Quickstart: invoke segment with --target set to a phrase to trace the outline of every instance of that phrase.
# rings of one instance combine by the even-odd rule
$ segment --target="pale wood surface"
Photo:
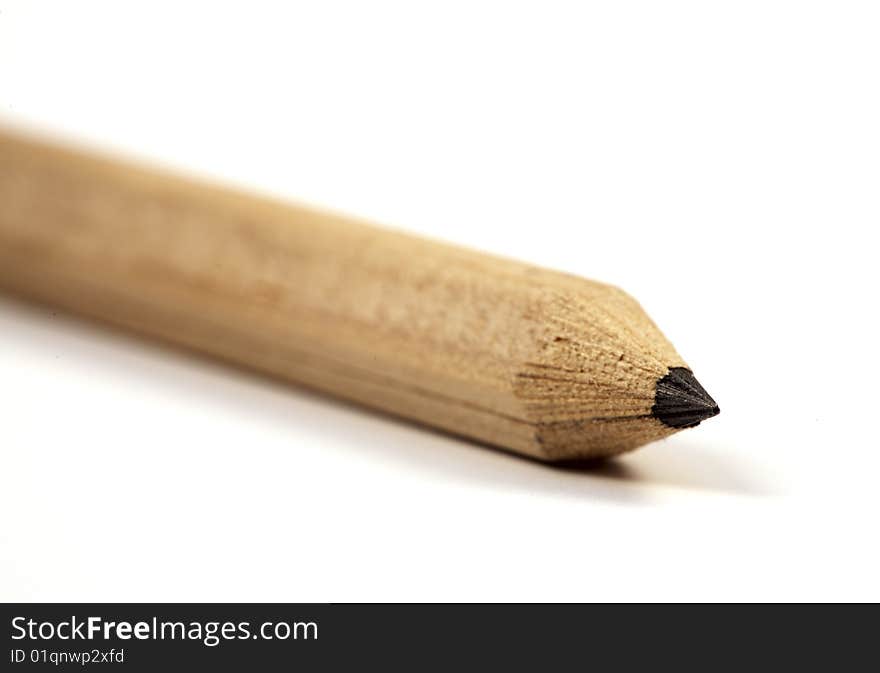
[[[613,455],[675,432],[650,416],[657,378],[684,362],[636,302],[615,287],[383,229],[332,214],[242,194],[0,133],[0,287],[268,373],[386,412],[538,458],[552,460]]]

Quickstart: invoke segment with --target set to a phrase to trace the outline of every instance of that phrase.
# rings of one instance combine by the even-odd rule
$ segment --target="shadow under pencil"
[[[451,481],[473,483],[494,488],[633,504],[656,501],[645,486],[664,486],[740,495],[771,495],[733,455],[709,451],[687,438],[675,438],[655,443],[638,452],[613,459],[549,464],[385,414],[231,364],[227,364],[181,348],[141,338],[117,327],[103,327],[65,313],[0,294],[0,313],[13,313],[19,337],[32,348],[56,349],[53,342],[60,327],[78,339],[87,333],[91,346],[85,357],[95,359],[96,369],[105,363],[102,349],[137,347],[132,357],[114,358],[115,364],[156,384],[184,391],[219,407],[221,413],[243,413],[284,429],[305,428],[310,434],[330,437],[335,451],[371,453],[378,459]],[[291,442],[291,450],[309,450],[298,442]],[[16,338],[9,330],[6,338]]]

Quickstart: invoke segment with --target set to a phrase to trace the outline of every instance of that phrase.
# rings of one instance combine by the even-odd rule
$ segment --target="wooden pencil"
[[[691,370],[635,300],[616,287],[372,226],[346,217],[211,186],[63,148],[7,132],[0,133],[0,288],[241,364],[388,413],[540,459],[553,461],[607,456],[634,449],[718,413],[718,407],[692,375]]]

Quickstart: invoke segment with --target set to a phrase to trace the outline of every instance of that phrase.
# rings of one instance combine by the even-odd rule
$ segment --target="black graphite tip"
[[[669,368],[667,374],[657,381],[654,404],[652,408],[652,415],[666,425],[675,428],[685,428],[697,426],[701,421],[719,414],[720,410],[717,404],[696,379],[689,369],[681,367]]]

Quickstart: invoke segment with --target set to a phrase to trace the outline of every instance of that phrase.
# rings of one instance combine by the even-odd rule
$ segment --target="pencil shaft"
[[[674,431],[651,416],[657,379],[684,363],[633,299],[614,287],[363,224],[349,218],[251,196],[0,134],[0,287],[276,375],[396,415],[536,457],[550,459],[604,455],[626,450]]]

